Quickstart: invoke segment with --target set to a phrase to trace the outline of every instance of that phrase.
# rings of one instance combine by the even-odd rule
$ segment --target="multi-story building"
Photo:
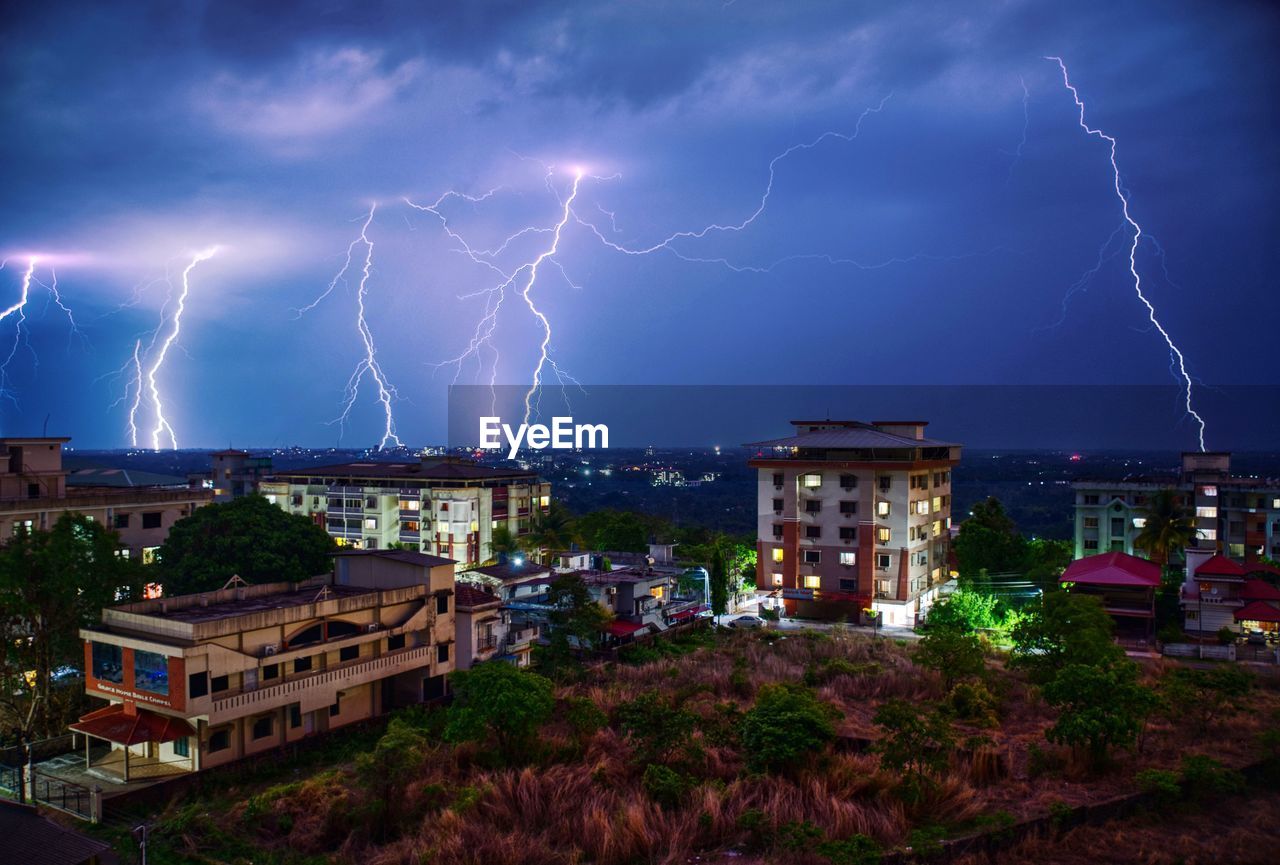
[[[338,553],[332,573],[303,583],[231,584],[218,591],[135,602],[103,610],[101,624],[84,630],[86,694],[109,701],[107,706],[84,716],[71,728],[88,736],[87,769],[123,779],[164,776],[196,771],[255,754],[407,704],[445,695],[445,675],[454,669],[454,560],[397,550]]]
[[[492,558],[492,531],[505,525],[515,538],[529,533],[534,515],[546,513],[550,505],[550,485],[540,481],[535,472],[485,466],[467,459],[425,458],[417,462],[365,462],[277,471],[272,480],[260,482],[260,492],[286,510],[308,516],[343,545],[364,549],[387,549],[395,543],[454,559],[469,566]]]
[[[1193,515],[1198,534],[1193,549],[1221,552],[1231,558],[1251,561],[1261,556],[1280,557],[1280,480],[1234,476],[1230,475],[1230,453],[1184,452],[1178,474],[1133,476],[1117,480],[1082,479],[1072,484],[1075,494],[1075,554],[1077,558],[1100,552],[1142,553],[1133,546],[1145,523],[1145,514],[1153,495],[1160,490],[1173,490],[1179,502]]]
[[[951,471],[960,459],[961,446],[924,437],[925,421],[861,421],[792,421],[796,435],[747,445],[757,450],[749,465],[758,470],[758,590],[793,614],[856,619],[860,611],[873,608],[887,625],[911,626],[926,613],[949,574],[947,562],[951,516]]]
[[[1280,589],[1261,577],[1268,574],[1272,580],[1278,572],[1274,566],[1257,563],[1245,565],[1207,549],[1188,549],[1186,553],[1185,579],[1181,595],[1185,632],[1203,638],[1214,638],[1223,627],[1235,633],[1253,632],[1274,636],[1280,629]]]
[[[212,491],[190,488],[183,480],[170,484],[118,484],[102,471],[79,474],[74,483],[67,482],[72,471],[63,465],[62,446],[71,439],[64,437],[0,438],[0,531],[5,537],[22,530],[42,530],[50,528],[64,512],[78,512],[115,530],[120,538],[120,555],[140,558],[147,563],[165,539],[171,526],[211,500]]]
[[[238,449],[228,449],[211,453],[211,480],[215,502],[226,502],[258,491],[262,480],[272,475],[272,460],[270,456],[256,457],[249,453]]]
[[[519,616],[514,622],[511,612],[504,609],[502,600],[495,594],[478,585],[459,581],[455,586],[456,611],[457,669],[465,670],[477,663],[492,660],[503,660],[522,668],[529,665],[533,647],[540,634],[540,624]]]

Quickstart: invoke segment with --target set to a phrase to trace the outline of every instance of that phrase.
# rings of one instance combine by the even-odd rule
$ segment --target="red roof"
[[[1243,578],[1246,573],[1245,568],[1238,563],[1220,554],[1216,554],[1198,567],[1195,572],[1195,576],[1217,576]]]
[[[605,628],[605,632],[613,636],[622,637],[633,635],[636,632],[644,629],[647,625],[619,620],[613,620]]]
[[[1254,601],[1234,611],[1234,617],[1235,621],[1251,621],[1280,622],[1280,610],[1262,601]]]
[[[468,608],[501,603],[500,599],[494,595],[466,583],[456,583],[454,589],[456,606]]]
[[[1245,582],[1240,591],[1240,597],[1246,600],[1257,600],[1280,601],[1280,589],[1261,579],[1250,579]]]
[[[133,745],[145,742],[167,742],[194,735],[195,731],[186,720],[163,715],[143,709],[137,709],[134,715],[126,714],[123,704],[113,704],[81,717],[79,721],[68,726],[72,729],[100,739],[104,739],[122,745]]]
[[[1276,575],[1280,575],[1280,569],[1273,565],[1266,564],[1259,562],[1247,563],[1244,567],[1245,572],[1249,574],[1257,573],[1261,572]]]
[[[1161,582],[1161,567],[1153,562],[1120,552],[1110,552],[1081,558],[1071,563],[1062,574],[1061,581],[1089,585],[1145,587],[1158,587]]]

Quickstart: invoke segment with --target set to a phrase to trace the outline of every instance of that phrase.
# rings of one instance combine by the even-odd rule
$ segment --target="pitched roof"
[[[1109,552],[1077,559],[1068,566],[1059,580],[1064,583],[1071,582],[1087,585],[1141,587],[1159,587],[1161,580],[1161,567],[1153,562],[1120,552]]]
[[[1280,610],[1263,601],[1253,601],[1243,607],[1236,609],[1233,614],[1236,621],[1249,621],[1280,622]]]
[[[1246,600],[1280,601],[1280,589],[1262,579],[1250,579],[1245,582],[1240,591],[1240,597]]]
[[[38,862],[47,865],[81,865],[111,850],[108,844],[63,827],[39,814],[36,807],[0,799],[0,834],[5,840],[0,846],[0,865],[27,865]]]
[[[492,594],[467,583],[455,583],[454,593],[455,597],[455,603],[458,608],[472,608],[490,605],[497,605],[501,603],[500,599]]]
[[[121,745],[133,745],[145,742],[167,742],[194,735],[195,731],[188,722],[180,718],[163,715],[139,707],[133,715],[126,714],[123,704],[117,703],[89,713],[81,717],[79,721],[69,725],[71,729]]]
[[[1201,564],[1195,571],[1195,576],[1217,576],[1243,578],[1247,572],[1243,566],[1227,557],[1220,554],[1216,554]]]

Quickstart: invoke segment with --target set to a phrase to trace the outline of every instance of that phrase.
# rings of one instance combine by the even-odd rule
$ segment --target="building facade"
[[[298,739],[445,694],[445,676],[454,669],[454,561],[407,551],[349,552],[336,555],[333,573],[299,584],[230,585],[218,591],[137,602],[103,610],[101,624],[83,630],[87,694],[110,702],[71,726],[88,737],[87,768],[126,780],[192,772],[265,752]]]
[[[123,485],[84,483],[68,484],[70,470],[63,465],[62,446],[71,439],[65,437],[0,438],[0,531],[6,537],[23,530],[45,530],[52,527],[64,512],[80,513],[116,531],[120,540],[120,555],[139,558],[148,564],[173,524],[212,500],[212,491],[191,488],[182,482],[170,485]]]
[[[215,502],[227,502],[259,491],[261,482],[272,475],[272,459],[268,456],[256,457],[249,453],[238,449],[229,449],[210,453],[211,466],[210,477]]]
[[[503,608],[503,601],[496,595],[475,584],[459,582],[455,586],[456,611],[457,670],[470,669],[474,664],[492,660],[502,660],[520,667],[529,667],[533,648],[540,635],[540,624],[520,618],[515,622],[511,613]]]
[[[825,421],[792,421],[796,435],[747,445],[757,450],[749,465],[758,471],[758,547],[757,586],[769,605],[781,604],[792,614],[855,619],[861,610],[874,609],[886,625],[913,626],[927,611],[949,574],[947,561],[951,520],[951,471],[960,459],[961,446],[924,437],[925,422],[885,422]]]
[[[452,558],[466,566],[492,559],[492,530],[505,525],[515,538],[530,533],[535,515],[546,513],[550,505],[550,485],[540,481],[535,472],[488,467],[471,461],[447,458],[427,458],[411,463],[366,462],[276,472],[273,479],[260,482],[260,490],[267,498],[292,513],[304,515],[323,527],[342,545],[360,549],[386,549],[398,543],[426,553]]]
[[[1116,480],[1079,480],[1072,484],[1075,495],[1075,557],[1079,558],[1101,552],[1142,553],[1133,545],[1145,522],[1145,513],[1154,494],[1162,490],[1174,490],[1178,500],[1193,516],[1198,534],[1192,549],[1220,552],[1233,559],[1253,561],[1260,557],[1280,557],[1280,480],[1231,476],[1231,454],[1190,452],[1182,454],[1181,472],[1163,476],[1137,476]]]

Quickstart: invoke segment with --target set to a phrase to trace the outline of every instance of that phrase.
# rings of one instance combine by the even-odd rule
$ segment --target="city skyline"
[[[944,18],[910,3],[890,11],[814,3],[788,13],[740,2],[692,7],[454,6],[427,17],[407,5],[384,3],[376,16],[306,3],[286,18],[241,3],[106,11],[70,2],[21,11],[10,24],[4,160],[10,165],[0,306],[28,302],[0,324],[6,434],[72,433],[81,448],[128,446],[133,404],[138,447],[295,444],[356,446],[444,440],[447,383],[556,381],[557,369],[588,384],[1177,384],[1181,370],[1136,295],[1127,260],[1135,234],[1116,196],[1125,195],[1143,232],[1133,257],[1153,306],[1197,382],[1266,385],[1265,317],[1251,314],[1274,267],[1276,169],[1268,158],[1276,75],[1265,63],[1278,16],[1260,5],[1222,11],[1192,4],[1055,11],[1019,4],[960,7]],[[1060,56],[1087,112],[1083,117],[1055,61]],[[1187,449],[1197,445],[1192,425],[1178,423]],[[1106,138],[1114,136],[1119,177],[1113,176]]]

